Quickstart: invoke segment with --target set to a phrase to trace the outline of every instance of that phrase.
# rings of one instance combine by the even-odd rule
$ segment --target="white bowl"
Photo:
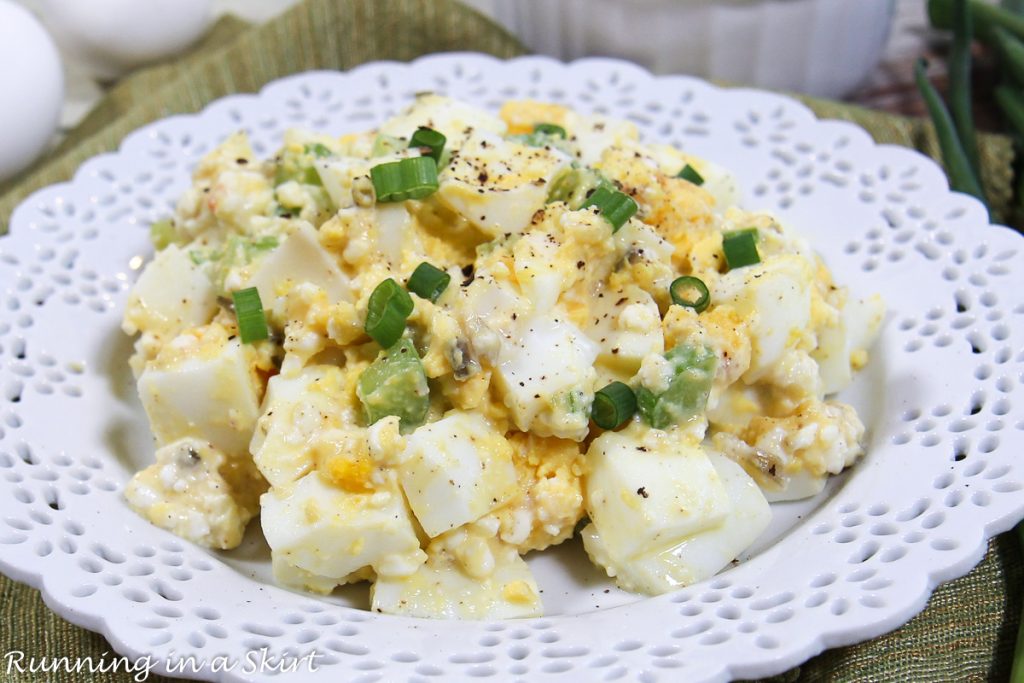
[[[887,42],[895,0],[469,0],[472,5],[491,14],[534,51],[567,60],[598,55],[626,58],[659,73],[683,73],[708,78],[836,98],[852,92],[878,63]]]

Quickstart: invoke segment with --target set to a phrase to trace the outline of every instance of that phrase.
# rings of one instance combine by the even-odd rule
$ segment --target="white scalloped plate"
[[[322,654],[317,680],[402,681],[491,679],[568,680],[711,681],[776,674],[829,647],[853,643],[895,628],[922,609],[935,585],[965,573],[982,558],[987,539],[1024,517],[1024,416],[1024,309],[1020,235],[989,224],[980,204],[948,190],[944,175],[930,160],[903,148],[877,146],[862,130],[844,123],[820,121],[794,100],[765,92],[719,89],[689,77],[655,77],[622,61],[586,60],[567,65],[536,57],[503,62],[474,54],[426,57],[411,64],[375,63],[345,73],[309,72],[269,84],[259,95],[228,96],[195,115],[167,118],[129,135],[118,152],[87,161],[72,181],[33,194],[14,214],[11,235],[0,241],[0,566],[8,575],[42,589],[48,604],[66,619],[104,633],[121,653],[152,656],[161,671],[169,656],[242,656],[267,645],[273,653]],[[355,591],[324,601],[272,586],[258,532],[238,551],[217,555],[189,545],[142,521],[125,506],[119,492],[131,473],[151,456],[148,430],[126,370],[129,342],[119,331],[120,310],[148,245],[146,225],[168,212],[198,158],[232,130],[246,128],[260,153],[270,154],[287,127],[302,126],[337,133],[372,127],[427,88],[496,109],[504,99],[528,97],[556,101],[633,120],[647,139],[670,142],[720,162],[739,176],[748,208],[773,210],[809,237],[841,281],[862,292],[883,291],[890,311],[869,368],[845,397],[857,406],[869,428],[868,455],[820,498],[805,504],[776,506],[778,521],[746,561],[699,585],[647,600],[610,590],[573,545],[532,559],[550,616],[533,620],[489,623],[424,621],[383,616],[345,606],[366,599]],[[234,671],[198,676],[231,680],[268,678]]]

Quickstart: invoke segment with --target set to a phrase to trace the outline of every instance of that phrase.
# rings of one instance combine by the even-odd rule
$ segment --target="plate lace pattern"
[[[1024,308],[1020,237],[1006,228],[988,227],[985,212],[974,199],[951,192],[939,168],[919,153],[875,144],[862,130],[845,123],[816,120],[805,107],[785,97],[751,90],[723,90],[686,77],[657,77],[624,62],[596,59],[567,64],[531,57],[506,62],[465,54],[427,57],[410,64],[374,63],[346,73],[312,72],[273,82],[256,95],[236,95],[217,101],[198,114],[165,119],[130,134],[118,151],[85,162],[72,181],[39,191],[14,213],[11,235],[0,241],[0,569],[43,590],[49,605],[71,621],[103,632],[122,653],[167,657],[234,655],[268,646],[277,653],[321,652],[319,680],[414,681],[483,679],[701,681],[773,675],[827,648],[866,639],[899,626],[922,608],[935,584],[966,573],[983,555],[987,539],[1024,517]],[[270,155],[289,126],[339,133],[373,127],[427,88],[494,109],[509,98],[536,98],[632,120],[646,140],[672,143],[736,171],[748,208],[772,210],[805,234],[844,284],[884,294],[889,314],[869,368],[868,453],[834,495],[767,551],[701,584],[670,594],[588,614],[503,622],[427,622],[370,614],[256,582],[134,515],[120,498],[131,468],[112,454],[134,418],[110,374],[127,359],[129,344],[119,330],[120,312],[148,245],[148,224],[170,212],[198,159],[233,130],[246,129],[259,155]],[[219,675],[223,680],[263,679],[237,670]]]

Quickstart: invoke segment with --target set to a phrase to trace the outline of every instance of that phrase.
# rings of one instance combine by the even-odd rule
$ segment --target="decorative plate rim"
[[[688,671],[693,680],[722,680],[728,677],[748,677],[773,675],[794,666],[827,648],[851,644],[876,636],[900,626],[923,609],[936,586],[970,571],[982,558],[989,538],[1010,528],[1024,516],[1024,498],[1012,503],[997,497],[996,502],[973,509],[974,526],[953,537],[957,543],[945,549],[935,545],[940,539],[932,539],[933,548],[922,559],[942,558],[924,565],[920,560],[916,569],[927,569],[915,582],[901,581],[899,594],[874,612],[875,618],[857,621],[831,628],[823,624],[820,630],[787,630],[773,629],[771,615],[784,615],[793,596],[779,602],[774,595],[762,600],[764,607],[758,607],[756,596],[735,597],[739,594],[732,583],[712,580],[670,595],[584,615],[550,617],[522,622],[475,623],[459,622],[426,622],[365,615],[351,620],[365,624],[381,620],[413,629],[428,624],[432,630],[464,636],[490,634],[493,639],[518,639],[516,626],[522,625],[523,641],[535,646],[519,659],[511,655],[512,660],[539,664],[528,671],[533,675],[573,677],[582,667],[571,663],[575,658],[596,655],[586,664],[605,674],[631,675],[638,680],[657,680],[656,670],[663,666],[668,674],[676,675],[688,669],[675,657],[687,647],[704,648],[709,654]],[[926,184],[930,198],[949,205],[949,221],[986,229],[968,235],[961,225],[950,246],[963,245],[976,248],[973,253],[979,253],[980,245],[1008,243],[1021,237],[1007,226],[989,225],[982,205],[972,198],[949,190],[943,172],[931,160],[915,151],[896,146],[876,144],[861,128],[847,122],[818,120],[807,106],[785,96],[752,89],[723,89],[695,78],[680,76],[655,76],[632,64],[614,59],[594,58],[567,63],[534,56],[505,60],[472,53],[447,53],[424,56],[408,64],[396,62],[370,62],[346,72],[314,71],[289,76],[267,84],[256,94],[235,94],[214,101],[197,113],[172,116],[143,126],[127,135],[116,151],[99,155],[83,163],[70,181],[39,190],[20,204],[11,217],[9,234],[0,240],[0,257],[4,254],[3,246],[31,249],[33,232],[38,224],[37,207],[52,197],[75,191],[87,191],[95,182],[96,169],[131,164],[137,141],[170,130],[186,130],[202,126],[204,121],[221,115],[231,107],[243,107],[278,97],[277,93],[297,84],[341,77],[352,82],[386,73],[401,77],[411,72],[440,72],[459,64],[461,68],[514,72],[537,71],[580,74],[625,73],[637,79],[642,88],[689,88],[705,95],[728,99],[738,104],[745,101],[778,103],[779,109],[800,119],[799,123],[831,139],[846,138],[845,144],[887,164],[904,163],[919,173],[914,181]],[[754,631],[758,638],[766,638],[754,654],[728,661],[713,661],[716,647],[729,641],[692,643],[692,638],[704,632],[714,634],[710,626],[696,634],[672,634],[669,643],[649,647],[639,640],[621,640],[611,649],[580,655],[571,643],[555,646],[550,643],[573,639],[560,633],[595,637],[593,642],[602,642],[595,636],[618,618],[631,619],[652,609],[697,609],[694,620],[704,609],[721,601],[731,587],[725,607],[754,597],[753,606],[740,608],[743,614],[763,614],[766,618],[756,623],[764,632]],[[83,607],[82,599],[74,597],[59,572],[60,565],[38,563],[16,544],[0,546],[0,569],[10,577],[39,589],[50,609],[74,624],[102,633],[119,652],[136,658],[159,652],[161,646],[139,647],[131,632],[139,630],[127,620],[117,618],[118,606],[92,602]],[[836,543],[843,544],[841,526],[851,517],[864,517],[868,523],[875,517],[869,509],[854,509],[846,513],[842,523],[821,532],[810,529],[808,522],[801,526],[802,533],[834,536]],[[515,677],[513,669],[498,673],[489,663],[496,658],[470,658],[456,663],[471,674]],[[731,570],[749,580],[749,567],[754,564],[764,565],[780,561],[773,549],[768,549],[752,561]],[[920,414],[914,418],[902,418],[914,427],[932,419]],[[394,658],[382,668],[366,670],[388,673],[400,660]],[[997,443],[990,454],[1011,449],[1013,444]],[[1005,471],[993,479],[1001,479],[1011,472],[1019,476],[1021,472],[1007,465]],[[918,244],[918,249],[930,260],[943,260],[942,254],[934,257]],[[1001,272],[1022,281],[1023,270]],[[956,491],[950,482],[941,488],[937,479],[933,487],[940,490]],[[1022,439],[1017,431],[1004,439],[1020,444]],[[555,633],[555,641],[535,640],[546,633]],[[958,522],[967,513],[953,512],[949,520]],[[229,672],[222,676],[222,680],[244,680]],[[924,527],[917,542],[927,540],[929,527]],[[1004,393],[1021,392],[1011,381]],[[414,670],[421,676],[429,669],[425,663]],[[851,614],[863,615],[858,605],[850,605]],[[778,643],[772,633],[785,633],[787,638]],[[717,608],[716,619],[726,619],[722,608]],[[889,512],[881,512],[876,519],[888,520]],[[569,661],[569,668],[549,666]],[[1019,490],[1019,485],[1011,480],[1013,487],[1007,493]],[[0,366],[0,381],[5,379],[4,366]],[[746,134],[737,123],[737,137]],[[923,511],[917,514],[923,521],[929,517]],[[889,179],[883,180],[871,187],[884,186]],[[981,263],[987,256],[983,254],[974,257]],[[6,446],[0,431],[0,449]],[[769,188],[764,191],[770,197],[775,190]],[[154,671],[166,671],[159,664]],[[862,189],[861,197],[872,192]],[[0,513],[9,511],[0,504]],[[310,607],[309,614],[320,612]],[[707,618],[690,623],[705,623]],[[870,257],[865,262],[881,260]],[[698,596],[700,589],[710,589]],[[887,535],[879,531],[878,539]],[[318,602],[310,598],[303,603]],[[875,552],[885,548],[884,542]],[[392,653],[401,653],[392,647]]]

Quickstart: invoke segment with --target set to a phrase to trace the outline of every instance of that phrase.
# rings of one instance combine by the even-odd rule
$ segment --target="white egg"
[[[41,25],[27,10],[7,0],[0,0],[0,89],[4,96],[4,106],[0,107],[0,181],[24,169],[43,151],[56,130],[64,94],[63,70],[56,46]]]
[[[207,28],[210,16],[211,0],[150,0],[146,3],[135,0],[39,0],[42,18],[65,54],[98,78],[112,79],[137,66],[180,52],[200,37]]]

